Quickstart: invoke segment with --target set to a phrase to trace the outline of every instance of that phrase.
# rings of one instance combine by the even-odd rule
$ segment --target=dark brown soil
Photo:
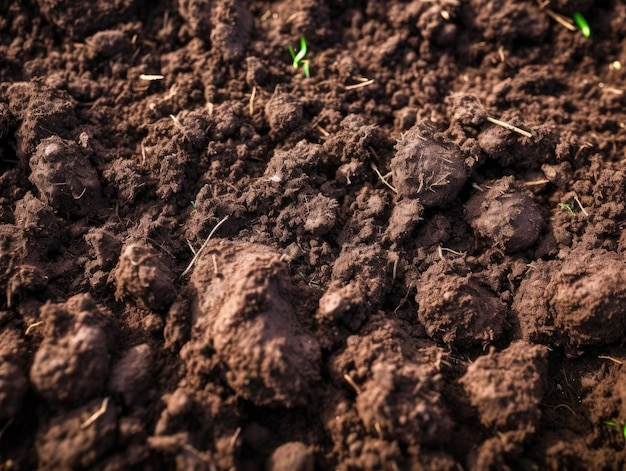
[[[626,112],[626,4],[619,0],[526,0],[262,1],[252,0],[0,1],[0,469],[193,470],[460,470],[625,470],[626,466]],[[554,13],[570,18],[576,10],[585,14],[592,32],[590,39],[555,22]],[[287,46],[299,49],[302,36],[307,39],[310,78],[293,65]]]

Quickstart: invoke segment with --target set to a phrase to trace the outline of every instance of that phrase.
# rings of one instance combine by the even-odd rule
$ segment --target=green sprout
[[[191,203],[192,210],[196,210],[196,206],[195,201],[190,201],[190,205]]]
[[[575,214],[571,207],[571,205],[567,203],[559,203],[559,207],[563,209],[565,209],[571,214],[569,215],[575,216]]]
[[[579,12],[575,12],[573,15],[573,18],[577,26],[578,26],[582,33],[585,38],[589,38],[591,34],[591,31],[589,26],[586,20],[583,15]]]
[[[625,442],[626,440],[626,423],[620,425],[613,421],[604,421],[603,423],[608,426],[618,429],[621,429]]]
[[[302,64],[305,76],[308,78],[310,77],[309,60],[303,60],[307,52],[307,44],[305,38],[301,36],[300,43],[300,50],[296,53],[291,45],[287,46],[293,62],[292,63],[293,67],[297,69]]]
[[[300,277],[307,285],[320,291],[326,291],[327,287],[318,283],[308,280],[307,279],[307,278],[303,273],[299,271],[298,274]]]

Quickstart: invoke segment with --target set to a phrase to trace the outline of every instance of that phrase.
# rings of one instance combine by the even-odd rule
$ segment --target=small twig
[[[84,429],[88,427],[101,417],[106,411],[107,407],[108,407],[109,397],[106,397],[103,401],[101,407],[91,416],[84,422],[81,425],[81,429]]]
[[[149,81],[154,81],[163,80],[165,76],[158,74],[141,74],[139,77],[140,80]]]
[[[558,23],[567,29],[571,31],[577,31],[577,28],[569,18],[559,14],[548,8],[543,8],[544,12]]]
[[[212,254],[212,259],[214,270],[215,275],[218,275],[219,273],[219,271],[217,261],[215,254]]]
[[[366,81],[356,84],[345,86],[344,87],[345,90],[352,90],[361,88],[366,87],[373,84],[375,82],[374,78]]]
[[[589,217],[589,215],[587,211],[585,209],[576,195],[575,194],[574,199],[580,208],[582,212],[585,217]]]
[[[539,180],[538,180],[526,182],[523,183],[524,186],[533,186],[546,184],[551,182],[547,179],[541,179]]]
[[[438,247],[438,254],[441,260],[444,260],[443,251],[444,251],[463,257],[467,256],[466,252],[460,252],[447,248],[439,246]]]
[[[188,245],[190,249],[194,256],[197,253],[195,249],[191,243],[187,238],[186,240]]]
[[[564,408],[568,410],[575,416],[577,416],[576,412],[569,406],[565,404],[559,404],[555,406],[552,409],[556,411],[557,409]]]
[[[376,422],[374,425],[374,427],[378,435],[381,440],[385,437],[383,437],[382,429],[379,422]]]
[[[237,440],[241,432],[241,427],[238,427],[235,431],[229,442],[230,448],[234,450]]]
[[[532,134],[529,132],[508,123],[491,117],[487,117],[487,121],[491,122],[491,123],[502,127],[506,129],[517,133],[528,138],[532,138]]]
[[[250,116],[253,116],[254,110],[254,102],[256,95],[257,90],[256,86],[254,86],[251,93],[249,104],[249,112]]]
[[[351,378],[351,376],[346,373],[344,374],[344,378],[353,389],[359,394],[363,391],[362,390],[358,384]]]
[[[389,188],[395,193],[398,194],[398,190],[386,181],[382,174],[381,174],[376,166],[373,162],[369,162],[371,167],[378,176],[382,183],[386,185]]]
[[[43,321],[38,321],[28,326],[25,332],[25,335],[29,335],[33,329],[34,330],[37,327],[43,324]]]
[[[84,195],[86,191],[86,187],[84,187],[83,191],[79,194],[81,195],[75,196],[72,192],[72,197],[76,200],[80,200]]]
[[[472,182],[471,186],[477,190],[481,192],[487,191],[475,182]]]
[[[610,356],[604,355],[599,355],[598,358],[601,359],[606,359],[614,362],[620,365],[623,365],[623,362]]]
[[[187,267],[180,276],[182,277],[186,275],[193,266],[197,260],[199,256],[205,248],[211,238],[219,227],[227,220],[229,216],[227,215],[217,223],[203,244],[194,256],[191,261]]]
[[[173,84],[170,88],[165,96],[164,95],[164,100],[169,100],[176,96],[178,91],[178,86],[177,84]]]
[[[325,137],[329,137],[330,135],[331,134],[322,127],[323,126],[317,125],[314,127]]]
[[[182,132],[185,134],[185,128],[177,117],[171,114],[169,116],[172,120],[177,128]]]

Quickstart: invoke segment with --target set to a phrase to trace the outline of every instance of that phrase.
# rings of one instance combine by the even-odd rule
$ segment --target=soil
[[[0,469],[349,470],[626,469],[626,200],[626,4],[618,0],[529,0],[259,1],[255,0],[0,1]],[[569,19],[578,10],[589,20],[591,38],[554,20],[555,13]],[[287,45],[299,50],[301,37],[306,37],[309,76],[292,62]]]

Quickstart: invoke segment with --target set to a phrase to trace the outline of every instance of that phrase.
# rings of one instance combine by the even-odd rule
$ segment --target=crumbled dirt
[[[624,347],[626,336],[626,3],[616,0],[554,0],[542,6],[534,0],[406,0],[357,2],[222,0],[0,2],[0,469],[356,470],[625,469],[626,380]],[[589,39],[555,21],[552,12],[569,19],[578,10],[592,28]],[[298,49],[304,36],[309,49],[296,68],[287,47]]]
[[[465,207],[465,218],[478,235],[486,238],[507,253],[514,253],[532,246],[540,235],[543,224],[543,219],[541,213],[532,196],[516,185],[513,177],[504,177],[503,179],[493,182],[484,182],[485,189],[482,189],[470,198]]]

